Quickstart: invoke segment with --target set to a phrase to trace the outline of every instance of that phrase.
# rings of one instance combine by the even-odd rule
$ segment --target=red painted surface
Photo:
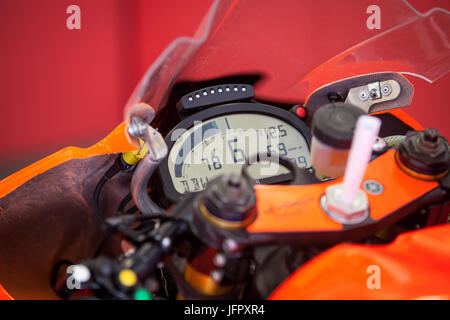
[[[38,159],[63,147],[71,145],[86,146],[100,140],[122,120],[123,106],[140,78],[148,67],[172,40],[183,35],[193,35],[213,0],[184,1],[180,0],[163,1],[149,0],[122,1],[118,0],[79,0],[75,1],[29,0],[0,0],[0,147],[1,151],[0,168],[25,159]],[[413,105],[405,109],[426,126],[435,126],[448,137],[450,136],[446,96],[450,79],[448,75],[431,85],[419,79],[412,79],[416,89],[416,95]],[[66,7],[72,3],[81,7],[81,30],[70,31],[66,27]],[[313,18],[309,20],[314,28],[343,23],[336,12],[347,11],[344,0],[340,6],[328,12],[326,23],[317,23]],[[414,0],[409,1],[422,13],[435,6],[449,8],[449,1],[441,0],[428,1]],[[303,60],[314,59],[319,52],[304,52]],[[392,13],[382,11],[382,22],[388,23]],[[319,5],[308,3],[308,10],[321,10]],[[382,1],[372,1],[382,7]],[[264,6],[270,8],[269,2],[264,2]]]
[[[213,0],[198,0],[190,2],[188,7],[183,0],[159,1],[137,0],[130,1],[118,0],[78,0],[74,1],[60,0],[0,0],[0,168],[11,165],[12,161],[20,161],[31,157],[36,160],[64,147],[73,145],[86,147],[102,139],[123,120],[123,107],[143,73],[173,39],[183,35],[192,36]],[[76,3],[81,9],[81,30],[67,30],[66,25],[66,7]]]

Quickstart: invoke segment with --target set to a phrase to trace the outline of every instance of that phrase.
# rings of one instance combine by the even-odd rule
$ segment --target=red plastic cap
[[[303,119],[306,117],[306,109],[304,107],[300,106],[296,108],[295,112],[297,115],[299,117]]]

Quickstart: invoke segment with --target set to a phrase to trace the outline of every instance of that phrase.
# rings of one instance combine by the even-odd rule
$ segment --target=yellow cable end
[[[123,160],[129,165],[133,165],[137,164],[140,160],[144,158],[148,150],[147,146],[142,139],[139,139],[140,147],[139,149],[132,151],[128,152],[124,152],[122,155]]]

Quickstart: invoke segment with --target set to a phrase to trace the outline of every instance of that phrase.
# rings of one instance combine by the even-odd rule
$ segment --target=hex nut
[[[322,198],[321,202],[323,207],[329,216],[335,220],[341,223],[346,224],[355,224],[359,223],[363,221],[368,217],[369,213],[369,207],[367,197],[365,193],[361,190],[358,191],[356,198],[352,206],[348,206],[340,200],[342,193],[343,184],[339,184],[328,187],[325,194]]]

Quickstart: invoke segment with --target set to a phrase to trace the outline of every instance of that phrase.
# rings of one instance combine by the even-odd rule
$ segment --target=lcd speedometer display
[[[259,184],[272,184],[289,183],[292,178],[291,173],[278,163],[279,156],[283,156],[300,168],[310,168],[310,151],[311,133],[306,124],[294,113],[289,112],[277,107],[256,102],[235,102],[207,108],[190,115],[177,124],[165,137],[165,141],[169,149],[168,155],[159,166],[151,187],[161,198],[162,204],[167,206],[171,203],[180,201],[183,195],[202,191],[212,179],[222,174],[229,173],[241,174],[244,163],[249,163],[247,170],[248,174]]]
[[[304,136],[294,127],[281,119],[264,114],[250,113],[238,113],[219,116],[195,123],[194,126],[181,133],[175,131],[171,134],[176,141],[170,151],[168,158],[168,168],[173,185],[176,191],[181,194],[203,190],[208,181],[220,174],[227,173],[234,173],[239,174],[246,161],[253,161],[252,156],[259,154],[267,154],[267,161],[263,161],[250,167],[252,177],[264,183],[264,179],[285,174],[287,170],[277,164],[274,155],[280,155],[288,158],[299,167],[306,168],[310,166],[309,148]]]

